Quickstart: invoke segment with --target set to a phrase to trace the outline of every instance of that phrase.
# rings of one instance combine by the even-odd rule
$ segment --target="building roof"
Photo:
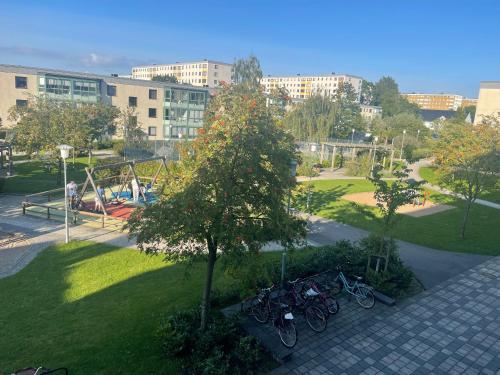
[[[442,117],[449,119],[455,116],[456,112],[457,111],[447,110],[430,110],[420,109],[418,112],[419,114],[425,122],[431,122],[436,120]]]
[[[462,95],[450,93],[403,93],[400,95],[407,96],[417,96],[415,95],[424,96],[454,96],[463,97]]]
[[[332,73],[328,74],[314,74],[304,75],[300,74],[292,75],[267,75],[262,77],[263,79],[266,78],[305,78],[322,77],[341,76],[345,76],[353,78],[363,79],[362,77],[350,74],[338,73]]]
[[[483,89],[500,89],[500,81],[484,81],[480,82],[480,88]]]
[[[148,87],[155,87],[162,88],[166,87],[183,88],[187,88],[195,90],[209,90],[209,87],[201,87],[188,84],[178,84],[147,80],[119,77],[107,75],[100,75],[92,73],[86,73],[69,71],[53,69],[21,66],[13,65],[0,64],[0,72],[8,72],[13,73],[39,75],[44,74],[62,76],[66,76],[69,78],[75,78],[103,80],[107,83],[118,83],[125,84]]]
[[[234,64],[213,60],[201,59],[203,60],[195,60],[182,62],[166,63],[161,63],[157,64],[157,63],[146,65],[139,65],[132,67],[132,69],[141,68],[147,68],[160,66],[175,65],[181,65],[203,63],[210,63],[224,65],[232,66]]]

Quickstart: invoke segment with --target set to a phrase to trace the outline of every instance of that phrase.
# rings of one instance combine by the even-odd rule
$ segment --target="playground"
[[[86,179],[83,184],[78,185],[72,181],[68,181],[68,204],[70,219],[75,224],[80,223],[101,226],[122,226],[124,221],[128,219],[135,208],[154,203],[157,199],[157,194],[161,189],[158,183],[161,172],[167,169],[165,156],[147,159],[121,162],[101,165],[90,168],[85,168]],[[23,214],[27,214],[57,220],[64,220],[65,214],[65,187],[27,195],[22,203],[23,209]],[[139,168],[144,175],[138,173]]]
[[[454,206],[432,202],[424,196],[413,204],[404,205],[397,209],[397,213],[408,215],[414,217],[421,217],[446,211],[455,208]],[[359,192],[361,193],[347,194],[342,196],[341,198],[347,201],[353,202],[373,207],[377,207],[377,201],[375,200],[373,192]]]

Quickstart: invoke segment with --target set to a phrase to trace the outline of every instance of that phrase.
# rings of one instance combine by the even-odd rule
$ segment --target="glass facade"
[[[100,100],[100,80],[80,79],[60,76],[44,75],[38,77],[38,92],[45,95],[51,99],[93,103],[98,103]]]
[[[208,92],[199,90],[176,88],[166,88],[164,98],[164,109],[163,116],[165,138],[195,138],[197,134],[197,129],[202,126],[203,113],[206,105]]]

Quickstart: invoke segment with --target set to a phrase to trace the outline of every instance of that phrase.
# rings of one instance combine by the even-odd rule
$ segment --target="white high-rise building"
[[[266,93],[270,93],[274,89],[282,87],[286,89],[292,99],[306,99],[316,94],[328,96],[334,96],[341,83],[350,83],[357,94],[359,103],[363,78],[345,74],[331,74],[327,75],[303,76],[302,75],[290,76],[269,76],[261,78],[261,83]]]
[[[196,86],[211,87],[209,88],[218,87],[223,82],[230,83],[232,78],[232,64],[208,60],[197,61],[171,64],[163,64],[132,67],[132,78],[137,79],[151,80],[155,76],[170,75],[176,77],[179,83],[186,83]]]

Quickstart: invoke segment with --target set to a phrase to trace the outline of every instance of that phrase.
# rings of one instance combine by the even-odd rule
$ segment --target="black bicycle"
[[[328,313],[324,313],[323,307],[315,297],[317,296],[302,296],[300,291],[304,282],[298,279],[296,280],[287,282],[287,287],[286,300],[293,310],[297,310],[303,313],[305,319],[309,327],[316,332],[322,332],[326,329]]]
[[[274,285],[269,288],[264,288],[258,295],[251,299],[249,309],[250,314],[254,317],[256,321],[263,324],[268,322],[271,318],[273,326],[277,329],[280,340],[285,347],[292,348],[296,345],[297,339],[297,331],[295,326],[294,317],[288,305],[281,302],[279,296],[279,291],[276,291],[277,295],[274,299],[270,296],[274,289]]]

